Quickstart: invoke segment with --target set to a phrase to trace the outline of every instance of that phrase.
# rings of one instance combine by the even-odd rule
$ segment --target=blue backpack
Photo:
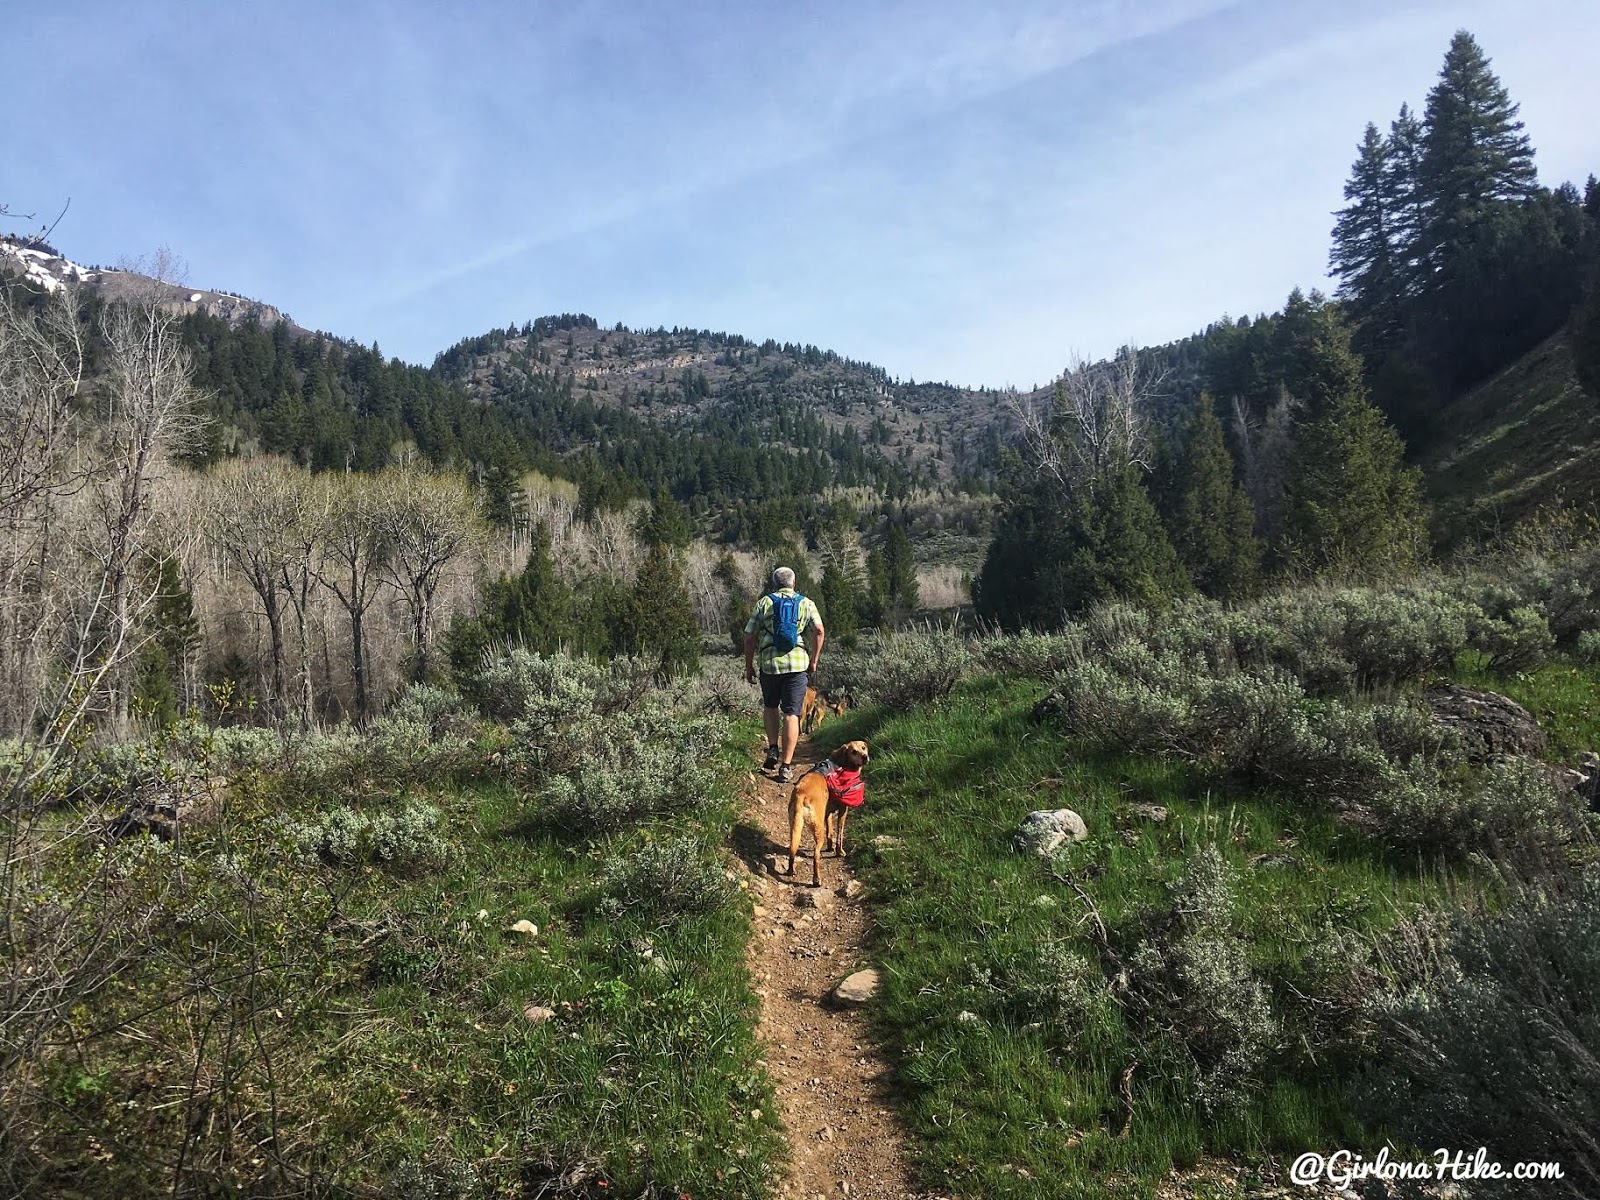
[[[772,603],[773,628],[772,637],[772,650],[778,654],[786,654],[794,650],[799,644],[799,615],[803,597],[797,593],[787,596],[774,592],[769,597]]]

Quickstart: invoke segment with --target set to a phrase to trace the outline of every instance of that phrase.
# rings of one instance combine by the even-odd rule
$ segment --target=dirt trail
[[[778,1195],[796,1200],[906,1200],[919,1194],[912,1185],[904,1136],[890,1109],[893,1070],[875,1040],[865,1010],[836,1008],[825,1001],[836,983],[854,970],[873,965],[865,949],[870,920],[859,899],[843,895],[854,876],[846,860],[822,858],[823,887],[812,889],[809,857],[798,860],[794,883],[782,873],[787,857],[789,788],[755,772],[750,805],[735,834],[735,848],[750,874],[749,886],[756,903],[750,969],[762,1005],[759,1029],[792,1148],[792,1168]],[[803,741],[796,755],[796,776],[824,756],[831,744],[824,730],[816,742]],[[809,834],[801,853],[809,856]]]

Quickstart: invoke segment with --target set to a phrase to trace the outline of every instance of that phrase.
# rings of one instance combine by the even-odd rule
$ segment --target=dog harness
[[[833,763],[831,759],[825,759],[814,768],[822,776],[827,786],[830,803],[837,803],[850,808],[860,807],[864,802],[864,785],[859,768],[848,770]]]

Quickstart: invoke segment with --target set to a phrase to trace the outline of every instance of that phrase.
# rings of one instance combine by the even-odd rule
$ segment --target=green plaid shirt
[[[771,594],[764,594],[757,602],[744,632],[758,634],[757,660],[762,674],[779,674],[800,672],[808,669],[810,661],[803,639],[807,630],[823,627],[820,612],[810,598],[802,596],[798,613],[797,644],[794,649],[784,654],[776,654],[773,650],[773,606]],[[795,595],[794,589],[783,589],[778,595]]]

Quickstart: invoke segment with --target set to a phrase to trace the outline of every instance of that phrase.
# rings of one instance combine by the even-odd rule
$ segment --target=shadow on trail
[[[770,861],[773,855],[787,852],[787,845],[781,846],[762,829],[748,821],[741,819],[734,823],[731,840],[734,853],[752,873],[782,879],[772,871]]]

